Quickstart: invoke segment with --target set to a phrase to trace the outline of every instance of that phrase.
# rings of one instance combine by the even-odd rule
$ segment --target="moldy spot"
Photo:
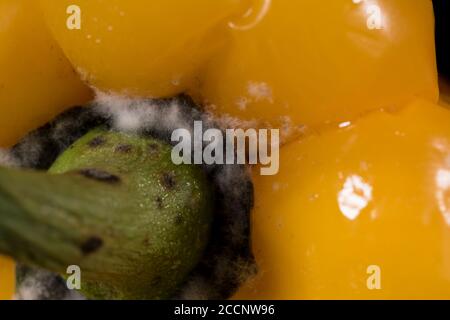
[[[108,172],[96,169],[85,169],[78,171],[78,173],[87,178],[103,182],[113,184],[118,183],[122,180],[117,176],[109,173]]]
[[[161,197],[157,197],[155,201],[156,201],[156,202],[158,209],[161,209],[159,210],[163,209],[163,199]]]
[[[96,236],[92,236],[81,245],[81,250],[84,255],[88,255],[93,253],[99,250],[103,244],[103,240],[100,238]]]
[[[103,137],[102,136],[98,136],[91,140],[88,144],[89,147],[94,148],[104,145],[106,143],[106,139]]]
[[[151,242],[149,238],[147,237],[143,240],[143,244],[146,246],[150,246],[151,244]]]
[[[161,177],[160,182],[163,187],[168,190],[172,190],[175,188],[176,184],[176,180],[175,176],[173,172],[164,172]]]
[[[117,146],[115,150],[115,152],[124,153],[130,153],[132,150],[132,146],[127,144],[122,144],[118,146]]]

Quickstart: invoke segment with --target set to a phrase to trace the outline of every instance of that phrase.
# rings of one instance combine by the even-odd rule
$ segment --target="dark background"
[[[450,0],[433,0],[436,18],[436,36],[437,52],[438,64],[439,70],[441,75],[443,75],[448,79],[450,79]]]

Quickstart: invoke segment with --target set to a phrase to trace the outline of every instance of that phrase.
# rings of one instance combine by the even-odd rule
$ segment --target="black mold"
[[[115,152],[122,153],[126,154],[131,152],[132,150],[132,146],[130,145],[124,144],[120,144],[122,145],[117,146],[115,150]]]
[[[48,271],[37,268],[33,268],[20,264],[17,267],[17,289],[18,295],[17,299],[54,300],[72,300],[76,299],[79,300],[84,298],[76,291],[72,290],[68,290],[66,282],[64,279]],[[24,289],[29,292],[25,298],[19,295]],[[33,289],[31,297],[28,288]],[[38,283],[39,289],[35,290]]]
[[[104,137],[98,136],[100,137],[96,137],[89,142],[88,145],[88,146],[92,148],[96,148],[105,144],[106,143],[106,139]]]
[[[51,122],[32,132],[10,150],[14,157],[20,161],[22,168],[30,168],[43,170],[47,170],[54,162],[59,155],[77,140],[83,136],[89,131],[94,128],[103,125],[108,125],[110,119],[98,113],[92,108],[80,107],[74,107],[60,115]]]
[[[446,0],[433,0],[435,14],[436,28],[436,46],[438,66],[440,74],[450,80],[450,2]]]
[[[79,174],[87,178],[102,182],[113,184],[119,183],[122,180],[117,176],[102,170],[94,169],[83,169],[77,172],[79,173]]]
[[[156,201],[156,202],[158,209],[161,209],[159,210],[163,209],[163,199],[161,197],[157,197],[155,201]]]
[[[172,190],[175,188],[177,183],[176,178],[173,172],[166,172],[164,173],[163,173],[160,179],[160,182],[163,187],[168,190]]]
[[[253,206],[253,186],[246,166],[208,165],[202,165],[203,169],[206,173],[213,187],[215,199],[214,210],[215,214],[211,232],[211,237],[202,260],[192,272],[185,284],[173,298],[178,299],[197,299],[189,293],[198,290],[198,283],[202,284],[199,294],[200,298],[220,300],[228,298],[232,295],[245,279],[245,275],[250,275],[256,272],[256,267],[250,244],[250,211]],[[88,108],[76,107],[64,113],[48,124],[30,134],[12,149],[13,154],[21,163],[24,168],[48,169],[62,152],[91,129],[101,126],[111,129],[111,117],[98,109],[95,104]],[[219,127],[200,111],[187,95],[171,99],[151,100],[152,106],[158,109],[157,115],[164,116],[164,110],[173,103],[177,103],[186,129],[192,130],[194,121],[203,121],[204,129]],[[163,129],[156,126],[145,129],[143,134],[151,136],[173,144],[170,140],[172,131],[180,127]],[[226,184],[221,179],[225,174],[228,178]],[[162,119],[156,119],[156,124]],[[149,153],[153,151],[150,145]]]
[[[80,248],[83,254],[83,255],[87,255],[92,254],[99,250],[102,246],[103,245],[103,241],[100,237],[94,236],[92,237],[91,237],[82,244]]]

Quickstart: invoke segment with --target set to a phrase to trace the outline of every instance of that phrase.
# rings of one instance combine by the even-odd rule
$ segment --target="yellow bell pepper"
[[[0,256],[0,300],[8,300],[12,298],[14,293],[15,287],[15,266],[14,262],[10,259],[5,257]]]
[[[246,120],[263,120],[274,123],[311,126],[315,127],[324,123],[346,121],[372,110],[383,108],[396,109],[416,95],[437,102],[438,93],[434,39],[434,20],[432,4],[430,0],[395,0],[364,1],[338,0],[329,1],[305,0],[298,1],[286,0],[257,0],[261,3],[270,3],[266,9],[263,4],[258,7],[260,12],[266,10],[256,23],[257,16],[238,23],[231,33],[230,44],[209,65],[201,91],[213,111],[219,114],[226,114]]]
[[[66,21],[72,16],[65,11],[75,2],[70,0],[40,0],[48,23],[67,56],[77,68],[85,80],[104,91],[113,91],[131,95],[158,97],[174,95],[182,92],[196,80],[197,71],[201,65],[221,44],[224,40],[218,27],[222,21],[240,6],[240,0],[193,0],[189,1],[169,0],[158,1],[136,0],[110,0],[106,2],[101,0],[78,0],[73,14],[80,13],[80,29],[67,28]]]
[[[10,146],[22,136],[70,106],[87,102],[93,97],[91,91],[79,78],[101,90],[143,97],[162,97],[188,91],[218,116],[229,115],[244,120],[255,120],[275,126],[286,123],[296,128],[306,125],[321,132],[288,144],[281,150],[281,174],[271,177],[255,176],[256,206],[253,215],[253,244],[260,272],[239,291],[235,298],[274,298],[450,298],[450,282],[449,189],[450,111],[438,106],[438,89],[434,47],[432,6],[429,0],[366,1],[334,0],[326,4],[316,0],[227,0],[161,1],[89,0],[69,1],[39,0],[39,9],[36,2],[25,0],[0,0],[0,105],[2,109],[0,146]],[[9,260],[0,257],[0,299],[12,296],[14,264]],[[68,19],[76,19],[80,18],[80,29],[67,28]],[[444,92],[440,104],[449,103]]]
[[[252,219],[253,247],[259,267],[259,274],[244,286],[235,298],[244,299],[450,299],[450,110],[419,99],[398,113],[376,112],[355,121],[287,145],[281,149],[281,173],[272,177],[255,176],[256,201]]]
[[[438,91],[434,44],[434,18],[431,0],[366,1],[336,0],[326,4],[316,0],[250,0],[144,1],[110,0],[107,5],[101,0],[78,0],[80,30],[66,27],[66,21],[71,15],[65,13],[73,1],[41,0],[46,18],[63,50],[85,79],[100,89],[133,95],[158,97],[176,94],[187,90],[217,115],[229,115],[244,120],[256,120],[274,125],[284,124],[318,126],[331,122],[345,121],[371,110],[383,108],[396,109],[417,95],[435,102],[438,98]]]
[[[0,0],[0,110],[2,115],[0,119],[0,147],[9,147],[27,132],[44,124],[68,107],[85,103],[91,99],[91,91],[79,78],[48,31],[41,14],[34,1],[24,0]],[[0,258],[0,299],[11,298],[14,286],[14,264],[8,258]]]
[[[34,1],[22,0],[0,0],[0,108],[2,115],[0,119],[0,146],[9,146],[14,143],[27,132],[43,124],[66,108],[87,102],[91,97],[91,92],[80,80],[47,29],[41,15]]]

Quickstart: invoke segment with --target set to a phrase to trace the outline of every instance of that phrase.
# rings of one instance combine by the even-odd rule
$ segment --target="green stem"
[[[199,168],[192,166],[175,166],[170,159],[171,147],[158,140],[97,129],[84,136],[60,156],[48,173],[13,169],[0,168],[0,252],[7,254],[24,263],[38,266],[64,274],[69,265],[77,265],[81,268],[82,290],[91,298],[130,299],[149,299],[168,298],[178,289],[201,258],[207,243],[212,216],[212,197],[206,177]]]

